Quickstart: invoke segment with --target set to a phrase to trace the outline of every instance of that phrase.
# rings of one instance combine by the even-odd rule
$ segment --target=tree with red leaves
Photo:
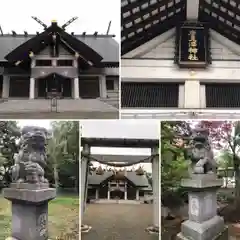
[[[214,149],[221,150],[227,150],[231,152],[233,161],[233,165],[235,174],[235,207],[240,208],[240,154],[240,122],[224,121],[201,121],[200,125],[201,124],[206,127],[209,128],[209,136],[212,142],[211,142]]]

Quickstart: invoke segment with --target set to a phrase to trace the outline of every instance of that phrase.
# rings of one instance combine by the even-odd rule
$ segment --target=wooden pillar
[[[73,87],[74,91],[74,99],[79,99],[79,78],[77,77],[75,77],[73,83],[74,83]]]
[[[110,182],[108,182],[108,186],[107,199],[110,200]]]
[[[98,200],[99,198],[99,189],[96,189],[96,194],[95,199]]]
[[[80,168],[81,176],[81,182],[80,201],[81,217],[81,221],[82,221],[85,208],[86,201],[87,199],[88,181],[88,177],[89,159],[86,157],[81,157],[81,170]],[[84,144],[82,152],[87,156],[91,155],[90,154],[90,146],[86,144]]]
[[[152,162],[152,176],[153,194],[153,223],[154,227],[159,227],[159,206],[160,201],[159,200],[159,180],[160,182],[159,175],[160,168],[159,159],[159,155],[156,155],[158,152],[159,151],[157,147],[156,147],[152,149],[152,155],[155,155],[157,156],[153,157]]]
[[[35,97],[35,78],[32,78],[31,76],[30,81],[29,95],[29,99],[34,99]]]
[[[193,80],[187,80],[185,81],[184,92],[184,108],[199,108],[201,107],[200,98],[200,82],[199,80],[195,80],[191,79]]]
[[[139,189],[136,189],[136,199],[138,202],[139,198]]]
[[[99,83],[100,87],[100,95],[102,98],[106,98],[107,96],[106,80],[106,76],[105,75],[101,75],[99,78],[99,81],[100,85]]]
[[[9,96],[10,82],[10,77],[5,75],[3,75],[3,83],[2,94],[2,98],[3,98],[7,99]]]

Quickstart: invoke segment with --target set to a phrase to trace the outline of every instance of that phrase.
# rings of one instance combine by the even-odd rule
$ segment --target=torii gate
[[[129,166],[143,162],[152,162],[152,173],[153,195],[153,226],[152,228],[154,232],[159,232],[159,215],[160,217],[159,208],[160,189],[159,182],[160,182],[159,175],[160,168],[159,157],[159,140],[147,139],[113,138],[87,138],[81,137],[81,147],[83,147],[81,154],[81,189],[80,194],[81,221],[82,223],[87,196],[87,194],[89,163],[92,160],[100,162],[100,163],[112,166],[118,166],[120,167]],[[135,162],[129,161],[125,164],[115,164],[114,160],[112,160],[114,163],[108,162],[103,159],[99,160],[91,157],[91,147],[99,147],[134,148],[151,148],[151,156],[140,161]],[[86,231],[87,226],[83,225],[81,227],[81,231]]]

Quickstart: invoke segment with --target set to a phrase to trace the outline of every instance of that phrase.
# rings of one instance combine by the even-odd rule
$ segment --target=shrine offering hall
[[[96,32],[91,35],[84,33],[80,35],[75,35],[74,33],[68,34],[64,29],[77,18],[72,19],[61,27],[54,20],[49,28],[38,19],[33,17],[37,21],[44,27],[44,31],[35,35],[29,35],[26,31],[22,36],[13,31],[13,34],[0,34],[0,95],[3,99],[14,98],[27,98],[31,99],[42,98],[48,98],[53,93],[61,98],[84,99],[92,99],[96,98],[105,99],[110,98],[113,96],[118,97],[119,73],[118,75],[119,55],[119,48],[118,43],[114,40],[113,35],[100,35]]]
[[[240,2],[236,0],[175,0],[133,1],[123,0],[121,4],[121,18],[122,22],[121,39],[121,53],[122,57],[121,66],[121,96],[122,116],[133,117],[134,113],[145,114],[144,109],[155,111],[165,111],[165,118],[175,114],[175,118],[179,109],[188,109],[192,111],[203,113],[218,111],[224,112],[224,108],[230,110],[235,111],[240,109],[240,30]],[[202,115],[202,117],[212,117],[209,115]]]
[[[136,200],[141,200],[143,201],[147,199],[147,196],[152,196],[152,188],[145,173],[142,168],[138,168],[137,170],[125,171],[107,170],[100,167],[91,172],[88,176],[88,198],[96,200],[103,199],[113,199]]]

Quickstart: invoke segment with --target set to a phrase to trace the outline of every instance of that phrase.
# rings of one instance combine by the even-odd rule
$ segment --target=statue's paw
[[[204,172],[204,168],[203,167],[199,167],[197,165],[194,169],[194,173],[199,174],[203,174]]]
[[[21,178],[17,180],[16,183],[24,183],[25,182],[23,178],[22,180]]]
[[[200,160],[194,165],[197,167],[203,167],[204,163],[205,165],[204,161]]]

